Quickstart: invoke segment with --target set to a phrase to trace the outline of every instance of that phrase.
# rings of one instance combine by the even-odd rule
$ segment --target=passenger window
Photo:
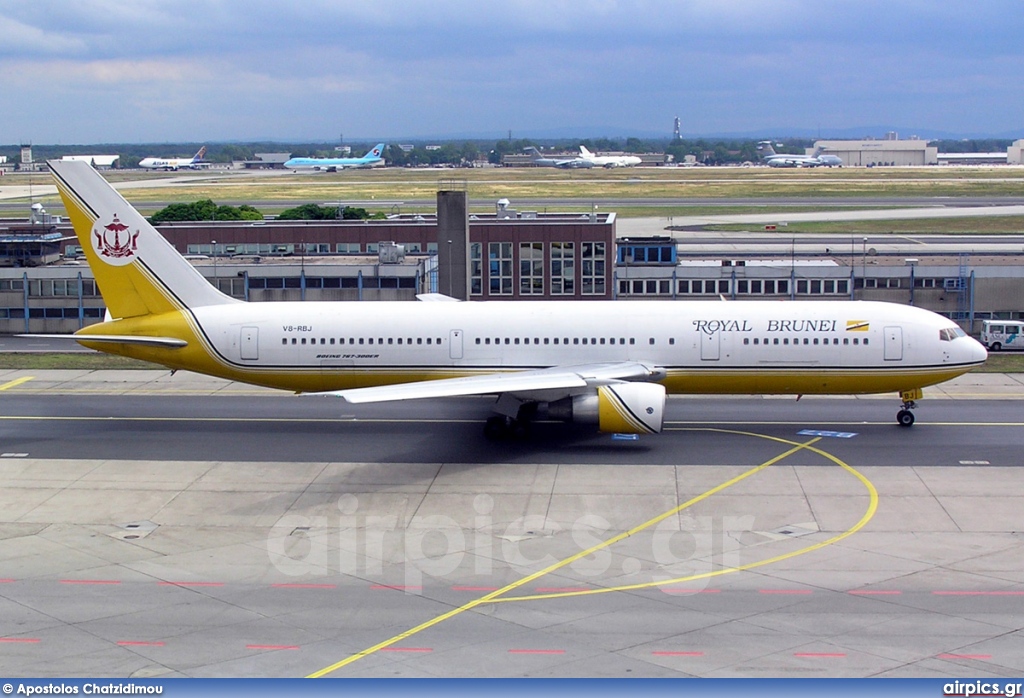
[[[817,345],[819,344],[819,340],[816,336],[814,339],[813,337],[813,345]]]
[[[854,338],[853,340],[853,344],[855,345],[859,345],[859,338]]]
[[[287,338],[282,338],[282,344],[285,345],[287,344]]]
[[[293,345],[297,344],[297,339],[293,337],[291,340],[291,344]]]
[[[777,338],[773,338],[773,345],[778,345],[779,343],[779,339]]]
[[[843,345],[849,345],[849,338],[843,338]]]
[[[759,340],[758,338],[754,338],[753,343],[755,345],[759,345]]]
[[[307,343],[307,339],[306,338],[302,338],[301,340],[301,344],[304,345],[308,344]]]
[[[869,340],[868,338],[864,338],[863,341],[863,345],[865,345],[865,346],[869,344]]]
[[[750,343],[750,338],[746,338],[746,336],[743,340],[743,344],[745,345],[749,345]]]

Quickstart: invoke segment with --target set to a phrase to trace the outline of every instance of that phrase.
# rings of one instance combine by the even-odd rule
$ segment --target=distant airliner
[[[243,302],[219,292],[86,162],[49,161],[57,186],[112,319],[80,329],[73,337],[86,347],[219,377],[298,392],[332,392],[353,403],[489,394],[498,396],[484,432],[493,439],[525,431],[536,416],[594,425],[611,433],[652,433],[662,431],[666,394],[854,394],[896,392],[903,398],[897,422],[910,427],[923,387],[949,380],[985,362],[986,350],[949,319],[916,307],[868,301],[693,301],[559,301],[431,302]]]
[[[203,163],[203,158],[207,150],[204,145],[192,158],[165,158],[147,157],[140,161],[139,166],[143,168],[152,169],[177,170],[181,168],[198,169]]]
[[[351,168],[366,168],[382,162],[382,157],[385,147],[385,143],[379,143],[362,157],[358,158],[307,158],[303,157],[290,159],[284,163],[284,167],[291,169],[308,169],[332,172],[342,169]]]
[[[528,146],[524,150],[532,156],[531,161],[534,166],[543,167],[555,167],[567,169],[586,168],[590,168],[595,167],[593,163],[580,157],[566,158],[545,158],[534,146]]]
[[[629,155],[615,156],[607,156],[596,155],[592,153],[584,146],[580,145],[581,158],[586,161],[590,162],[592,166],[609,168],[633,166],[641,164],[641,157]]]
[[[757,149],[764,163],[771,167],[816,167],[825,166],[830,167],[843,165],[842,159],[834,155],[824,154],[819,151],[816,155],[777,154],[774,150],[770,141],[763,141],[758,143]]]

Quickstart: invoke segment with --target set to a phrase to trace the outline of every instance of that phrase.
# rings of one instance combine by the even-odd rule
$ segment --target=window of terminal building
[[[575,295],[575,242],[551,242],[550,247],[550,262],[551,268],[550,279],[552,295]]]
[[[489,291],[491,295],[511,295],[513,291],[513,271],[512,242],[493,242],[488,244],[488,263]]]
[[[606,291],[606,245],[602,242],[583,242],[581,246],[581,290],[583,295],[604,295]]]
[[[358,254],[362,252],[360,242],[343,242],[336,244],[336,251],[340,254]]]
[[[471,295],[482,295],[483,277],[482,243],[471,243],[469,247],[470,275],[470,291]]]
[[[519,256],[520,286],[519,290],[521,295],[542,295],[544,291],[544,257],[543,242],[520,242],[519,247]]]

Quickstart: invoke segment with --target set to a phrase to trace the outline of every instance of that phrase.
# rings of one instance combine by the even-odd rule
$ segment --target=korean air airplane
[[[949,319],[915,307],[867,301],[795,302],[565,301],[460,302],[436,296],[408,302],[241,302],[218,292],[86,162],[50,161],[50,168],[112,319],[80,330],[74,338],[86,347],[223,378],[298,392],[332,392],[353,403],[451,396],[495,395],[494,412],[484,430],[492,439],[524,431],[536,416],[596,425],[602,432],[651,433],[662,431],[666,394],[838,394],[897,393],[903,401],[896,421],[910,427],[922,388],[959,376],[986,361],[986,350]]]
[[[292,158],[284,163],[284,167],[291,169],[308,169],[331,172],[348,168],[364,168],[373,166],[383,161],[383,154],[385,147],[385,143],[379,143],[362,157],[358,158]]]
[[[191,158],[163,158],[149,157],[145,158],[138,163],[141,168],[151,169],[177,170],[181,168],[196,169],[204,163],[203,158],[206,152],[206,147],[204,146]]]

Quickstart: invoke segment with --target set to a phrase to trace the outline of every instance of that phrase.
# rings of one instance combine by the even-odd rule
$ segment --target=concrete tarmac
[[[479,435],[485,400],[452,400],[357,408],[329,398],[289,396],[178,372],[6,371],[0,379],[0,673],[10,676],[1015,676],[1024,672],[1024,483],[1019,472],[1024,436],[1024,387],[1015,376],[976,373],[927,391],[913,429],[895,426],[896,398],[672,398],[666,433],[627,443],[563,425],[541,424],[530,441],[489,444]]]

